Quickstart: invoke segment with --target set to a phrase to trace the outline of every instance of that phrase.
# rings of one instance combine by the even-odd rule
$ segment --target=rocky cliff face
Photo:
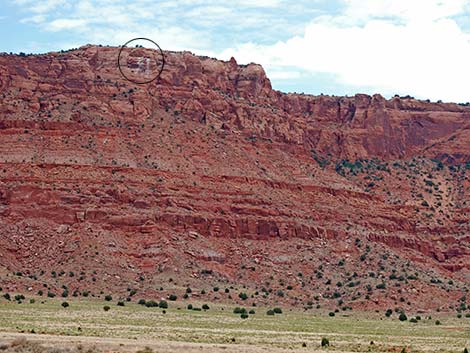
[[[232,286],[237,290],[258,292],[252,302],[284,301],[293,305],[312,301],[331,306],[340,298],[353,308],[396,305],[425,309],[448,309],[465,293],[470,275],[470,180],[470,107],[397,98],[386,100],[379,95],[346,97],[312,96],[275,92],[260,65],[238,66],[234,59],[224,62],[183,52],[166,52],[167,64],[159,80],[143,87],[122,79],[117,68],[118,48],[88,46],[68,52],[25,57],[0,55],[0,283],[9,290],[37,290],[44,282],[52,292],[65,285],[71,293],[109,291],[125,294],[128,287],[151,294],[161,286],[164,293],[184,291],[187,285],[204,290],[209,300],[228,300],[230,293],[208,291],[214,286]]]

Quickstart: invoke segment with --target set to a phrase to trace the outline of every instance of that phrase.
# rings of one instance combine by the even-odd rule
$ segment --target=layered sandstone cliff
[[[286,94],[274,90],[260,65],[239,66],[234,59],[224,62],[183,52],[166,52],[167,63],[160,79],[144,87],[125,80],[116,68],[118,48],[90,46],[67,52],[24,57],[0,55],[0,279],[4,286],[35,289],[43,282],[55,290],[65,283],[71,291],[121,291],[129,286],[147,292],[161,286],[168,291],[177,291],[189,284],[203,289],[222,284],[260,289],[262,283],[280,291],[289,283],[294,289],[281,299],[294,304],[316,296],[329,303],[336,290],[350,306],[388,305],[403,296],[412,305],[427,308],[452,305],[464,292],[470,275],[470,180],[470,108],[456,104],[434,103],[396,97],[388,101],[379,95],[369,96],[339,97]],[[384,281],[393,283],[385,289],[373,289]],[[354,284],[336,289],[337,281]],[[270,301],[260,295],[253,300]]]

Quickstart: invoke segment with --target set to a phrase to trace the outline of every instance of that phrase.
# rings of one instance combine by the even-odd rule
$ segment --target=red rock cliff
[[[451,302],[461,294],[469,275],[470,107],[397,98],[386,100],[379,95],[346,97],[314,96],[282,93],[274,90],[260,65],[238,66],[234,59],[227,62],[196,56],[187,52],[166,52],[167,64],[159,80],[141,87],[122,79],[116,66],[118,49],[90,46],[67,52],[24,57],[0,55],[0,267],[1,281],[13,287],[24,283],[10,274],[19,270],[57,287],[61,281],[48,277],[50,270],[84,272],[80,282],[75,276],[62,279],[77,291],[95,287],[116,290],[129,284],[147,291],[168,276],[199,283],[232,283],[252,286],[273,276],[295,283],[295,293],[285,301],[320,293],[327,300],[333,289],[322,284],[326,281],[346,281],[354,271],[360,283],[345,290],[344,297],[354,305],[370,305],[356,294],[396,273],[407,279],[405,285],[369,294],[376,306],[391,303],[399,290],[413,303],[431,308]],[[27,280],[24,286],[35,286],[37,282]],[[95,270],[105,282],[96,281]]]

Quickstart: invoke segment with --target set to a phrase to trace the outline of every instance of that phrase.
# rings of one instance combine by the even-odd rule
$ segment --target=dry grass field
[[[0,300],[0,352],[39,353],[143,352],[148,353],[191,352],[251,352],[255,353],[268,352],[433,352],[459,353],[470,346],[470,318],[458,318],[447,314],[433,315],[431,320],[425,315],[416,323],[398,320],[397,315],[387,318],[381,313],[337,313],[335,317],[330,317],[327,312],[308,312],[284,309],[282,314],[266,315],[268,308],[246,308],[255,310],[255,314],[250,314],[245,320],[233,312],[233,307],[209,303],[209,310],[196,311],[187,309],[187,302],[169,302],[169,309],[149,308],[132,302],[119,307],[115,303],[96,300],[68,300],[69,307],[62,307],[62,300],[36,298],[35,303],[29,303],[29,298],[20,304],[13,301]],[[329,346],[321,347],[323,337],[329,340]],[[109,311],[102,310],[105,305],[110,307]],[[201,307],[202,303],[192,303],[197,307]],[[440,321],[441,325],[436,325],[436,320]]]

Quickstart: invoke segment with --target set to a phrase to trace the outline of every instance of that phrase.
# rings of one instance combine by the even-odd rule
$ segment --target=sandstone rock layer
[[[239,66],[234,59],[224,62],[183,52],[166,52],[166,65],[160,79],[148,85],[136,85],[122,78],[117,67],[118,48],[87,46],[67,52],[30,56],[0,55],[0,281],[7,290],[38,290],[44,282],[52,292],[66,284],[69,291],[98,293],[102,290],[126,294],[126,288],[134,288],[151,296],[161,286],[164,293],[183,291],[188,285],[209,291],[214,285],[261,293],[249,299],[258,302],[282,301],[296,305],[313,299],[333,306],[339,295],[350,307],[383,307],[394,304],[426,309],[449,308],[465,293],[470,276],[470,106],[424,102],[409,98],[384,99],[381,95],[345,97],[286,94],[274,90],[260,65]],[[228,294],[220,292],[205,294],[210,300],[228,300]]]

